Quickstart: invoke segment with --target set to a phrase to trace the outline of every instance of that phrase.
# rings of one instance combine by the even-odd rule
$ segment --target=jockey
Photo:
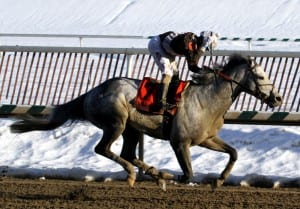
[[[171,31],[152,37],[148,44],[148,49],[151,55],[152,55],[162,74],[161,87],[159,93],[159,98],[160,104],[164,109],[168,109],[168,105],[166,101],[167,94],[170,82],[173,76],[178,77],[179,73],[177,68],[177,64],[174,57],[182,55],[185,56],[188,64],[188,69],[194,72],[198,72],[202,69],[197,65],[200,58],[204,52],[214,49],[217,45],[219,34],[211,31],[205,31],[201,32],[199,36],[191,32],[182,33],[178,33]]]

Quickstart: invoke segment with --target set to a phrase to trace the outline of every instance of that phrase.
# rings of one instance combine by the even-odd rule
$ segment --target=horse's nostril
[[[282,101],[282,97],[278,96],[276,97],[276,101],[281,102]]]

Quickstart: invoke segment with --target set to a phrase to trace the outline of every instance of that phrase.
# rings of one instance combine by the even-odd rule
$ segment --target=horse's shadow
[[[1,179],[5,179],[6,175],[8,177],[34,179],[44,180],[51,179],[68,180],[83,181],[87,182],[92,181],[100,182],[117,181],[126,181],[127,174],[125,171],[111,172],[104,172],[91,170],[87,170],[82,168],[68,168],[48,169],[26,168],[17,168],[4,166],[0,166],[0,171],[2,171],[2,175]],[[248,186],[266,188],[286,187],[287,188],[300,188],[300,178],[288,178],[276,176],[269,176],[254,174],[250,174],[245,176],[238,176],[232,175],[225,181],[224,186]],[[195,172],[194,182],[187,185],[190,186],[201,186],[210,185],[211,183],[218,175],[217,173],[209,173],[207,174]],[[144,176],[139,176],[138,181],[153,180],[150,176],[142,175]],[[167,170],[163,170],[176,175],[180,175],[181,173],[177,171]],[[170,179],[169,184],[176,184],[176,181]]]

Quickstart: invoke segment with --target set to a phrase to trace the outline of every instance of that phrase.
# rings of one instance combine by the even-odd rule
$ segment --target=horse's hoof
[[[212,181],[211,186],[211,187],[213,191],[217,188],[222,186],[224,182],[225,181],[220,179],[216,179]]]
[[[189,184],[190,182],[190,178],[186,177],[188,176],[183,175],[179,175],[178,177],[178,181],[181,183],[185,184]]]
[[[159,172],[159,176],[163,179],[171,180],[174,179],[174,175],[167,172]]]
[[[164,191],[166,191],[166,181],[163,179],[158,179],[157,182],[158,186]]]
[[[131,189],[132,187],[133,189],[134,184],[136,179],[135,176],[128,176],[127,181]]]
[[[145,171],[145,175],[149,175],[153,177],[154,176],[160,175],[159,174],[159,173],[155,167],[151,167],[149,168]]]

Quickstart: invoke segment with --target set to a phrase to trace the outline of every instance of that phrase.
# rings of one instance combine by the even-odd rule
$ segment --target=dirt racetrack
[[[103,182],[86,182],[63,180],[37,180],[23,179],[5,178],[0,181],[0,208],[4,209],[9,208],[31,208],[29,209],[38,208],[75,208],[86,209],[93,208],[106,209],[120,208],[129,209],[133,208],[140,209],[150,209],[170,208],[175,209],[182,208],[186,209],[195,208],[203,209],[208,208],[212,209],[243,208],[293,209],[300,209],[300,188],[269,189],[255,188],[233,187],[225,186],[213,192],[209,186],[203,185],[192,186],[168,184],[166,192],[162,191],[154,182],[150,181],[137,182],[134,189],[130,189],[125,181]]]

